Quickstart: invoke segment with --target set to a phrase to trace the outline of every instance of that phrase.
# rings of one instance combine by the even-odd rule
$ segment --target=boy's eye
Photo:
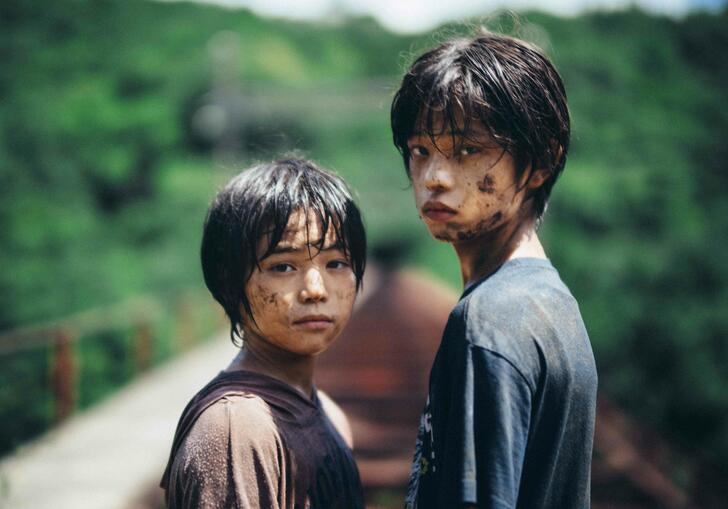
[[[282,273],[289,272],[295,270],[293,266],[287,263],[281,263],[271,266],[269,270]]]
[[[336,269],[344,268],[348,268],[349,267],[349,263],[344,260],[332,260],[327,263],[327,268]]]
[[[429,154],[428,150],[424,147],[423,146],[415,145],[410,148],[410,152],[412,156],[419,157],[423,157],[429,155]]]
[[[473,146],[463,146],[460,150],[460,155],[463,156],[472,155],[476,154],[480,152],[480,148]]]

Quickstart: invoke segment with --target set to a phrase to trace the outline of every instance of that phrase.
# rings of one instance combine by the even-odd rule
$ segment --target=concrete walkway
[[[149,373],[141,376],[122,390],[90,410],[73,417],[38,440],[22,448],[13,455],[0,461],[0,509],[123,509],[148,486],[151,480],[160,478],[167,460],[177,421],[188,399],[232,359],[237,351],[226,335],[214,339]]]

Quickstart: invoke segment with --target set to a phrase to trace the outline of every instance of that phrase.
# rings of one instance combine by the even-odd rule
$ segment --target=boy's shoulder
[[[167,487],[170,507],[175,507],[184,499],[192,494],[199,496],[207,492],[220,506],[227,505],[230,494],[230,475],[235,478],[234,484],[238,484],[238,476],[243,475],[246,484],[258,482],[257,477],[243,468],[241,475],[241,459],[256,460],[267,472],[281,469],[279,452],[281,448],[281,439],[267,404],[259,397],[252,395],[232,394],[221,397],[204,409],[191,427],[180,445],[169,466],[169,483]]]
[[[537,258],[520,258],[507,261],[496,272],[467,289],[460,303],[466,323],[473,325],[486,323],[495,328],[509,328],[516,324],[526,325],[559,306],[575,304],[574,298],[549,260]]]
[[[185,451],[194,455],[196,450],[202,450],[217,449],[216,445],[224,451],[232,442],[241,447],[251,446],[258,450],[273,447],[280,439],[277,426],[266,402],[260,397],[254,394],[235,393],[223,396],[205,408],[192,426],[183,445]]]
[[[293,390],[276,380],[253,372],[237,371],[223,372],[219,374],[195,395],[183,413],[178,428],[184,438],[184,442],[178,445],[188,453],[195,450],[195,444],[213,446],[217,443],[234,444],[236,448],[248,445],[257,450],[256,444],[271,446],[281,440],[280,427],[276,421],[276,413],[281,409],[287,410],[292,416],[297,417],[300,412],[296,412],[300,406],[292,394]],[[271,402],[277,402],[278,406],[272,405]]]
[[[522,258],[508,261],[491,276],[468,289],[458,305],[465,340],[471,345],[488,350],[508,359],[511,363],[526,370],[538,369],[537,363],[540,353],[560,343],[582,343],[585,332],[577,303],[549,260],[534,258]]]
[[[190,425],[178,448],[173,448],[173,453],[161,484],[166,492],[168,507],[196,507],[204,505],[219,507],[259,507],[245,496],[248,492],[272,499],[276,497],[277,477],[285,467],[287,459],[282,453],[286,448],[269,404],[259,395],[245,391],[237,391],[224,394],[214,394]]]

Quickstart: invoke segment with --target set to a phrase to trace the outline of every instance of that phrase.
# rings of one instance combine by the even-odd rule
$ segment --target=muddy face
[[[524,185],[516,180],[516,165],[513,157],[495,142],[483,124],[471,122],[471,131],[463,135],[455,135],[447,131],[433,139],[426,135],[414,135],[408,142],[411,155],[410,168],[416,204],[420,215],[433,236],[440,240],[455,243],[476,239],[505,226],[511,226],[522,221],[525,216],[521,210],[526,192]]]
[[[250,302],[254,321],[247,316],[244,321],[245,339],[249,348],[271,348],[302,356],[316,355],[326,350],[342,330],[350,316],[356,294],[355,276],[343,251],[339,249],[333,228],[329,228],[321,251],[316,246],[323,233],[314,216],[307,218],[299,211],[291,215],[286,231],[274,252],[260,263],[260,268],[254,270],[246,285],[246,294]]]

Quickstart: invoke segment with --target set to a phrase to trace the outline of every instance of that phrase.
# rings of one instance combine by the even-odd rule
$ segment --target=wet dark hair
[[[201,249],[201,260],[205,283],[215,299],[222,305],[231,323],[231,339],[236,345],[243,337],[243,318],[240,311],[241,303],[248,316],[254,319],[245,286],[253,271],[261,261],[272,253],[282,238],[291,215],[300,209],[306,215],[313,214],[321,226],[322,235],[312,247],[322,249],[329,228],[333,228],[337,239],[351,266],[356,278],[357,291],[360,287],[366,262],[366,236],[360,213],[347,186],[341,178],[309,161],[300,159],[286,159],[252,167],[233,178],[217,195],[210,206],[205,220]],[[268,248],[259,256],[259,242],[268,237]]]
[[[542,217],[552,187],[565,165],[570,136],[570,122],[565,91],[561,78],[549,60],[539,49],[521,40],[488,32],[483,32],[476,37],[454,39],[440,45],[417,58],[405,75],[391,106],[391,123],[394,143],[402,155],[408,176],[410,156],[406,141],[416,132],[428,135],[433,139],[443,132],[463,132],[466,138],[472,121],[481,121],[499,145],[514,157],[518,179],[530,164],[533,170],[544,169],[550,173],[545,182],[533,192],[535,217]]]

